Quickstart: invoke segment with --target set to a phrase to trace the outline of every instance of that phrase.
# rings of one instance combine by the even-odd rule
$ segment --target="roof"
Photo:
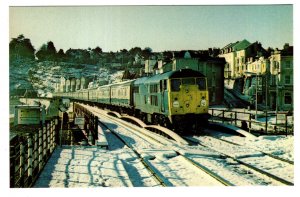
[[[148,83],[157,83],[161,80],[173,78],[178,78],[195,77],[204,77],[206,76],[197,71],[190,69],[181,69],[181,70],[165,72],[165,73],[154,75],[149,77],[145,77],[137,79],[134,83],[135,85],[139,84]]]
[[[236,43],[231,43],[222,48],[223,49],[229,48],[233,48],[233,51],[239,51],[245,49],[251,45],[251,43],[245,39],[244,40],[235,42]]]
[[[244,39],[245,40],[243,40],[239,42],[233,46],[234,51],[239,51],[245,49],[252,44],[248,41]]]
[[[135,79],[131,80],[129,80],[116,83],[110,84],[107,86],[114,86],[119,85],[117,86],[130,84],[134,81],[135,81]]]

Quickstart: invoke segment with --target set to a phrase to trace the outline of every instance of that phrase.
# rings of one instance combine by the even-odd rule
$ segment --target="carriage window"
[[[206,85],[205,78],[197,78],[196,82],[198,86],[199,90],[206,90]]]
[[[172,79],[171,82],[171,90],[174,91],[179,91],[180,90],[181,80],[179,79]]]
[[[195,78],[183,78],[182,80],[182,84],[189,85],[194,85],[195,83]]]

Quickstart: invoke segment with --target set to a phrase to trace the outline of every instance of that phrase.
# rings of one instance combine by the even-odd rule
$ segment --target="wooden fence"
[[[28,133],[24,136],[17,136],[10,141],[10,188],[27,188],[32,187],[39,175],[55,148],[58,140],[58,119],[56,118],[47,123],[39,129],[38,133],[33,133],[35,134]]]
[[[217,122],[225,124],[229,124],[234,125],[243,129],[252,132],[250,131],[258,132],[264,134],[293,134],[293,125],[289,125],[287,119],[287,115],[285,116],[285,120],[283,123],[275,125],[276,124],[271,124],[266,121],[264,122],[260,122],[255,119],[254,114],[247,112],[242,112],[226,110],[216,109],[209,109],[209,113],[212,115],[211,122]],[[265,114],[258,114],[258,117],[262,118],[264,117],[268,117],[268,114],[264,113]]]

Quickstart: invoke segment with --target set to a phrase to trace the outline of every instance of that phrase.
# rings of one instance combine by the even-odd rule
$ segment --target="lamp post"
[[[268,74],[267,65],[266,65],[265,80],[265,112],[266,116],[265,119],[266,117],[265,122],[265,130],[266,134],[267,132],[268,127],[267,129],[268,122],[267,117],[268,117],[267,113],[268,113],[267,109],[268,111],[268,106],[267,102],[268,103],[267,97],[268,93],[267,92],[268,88],[267,90],[268,84]]]
[[[257,119],[257,106],[258,92],[258,76],[256,72],[256,100],[255,111],[256,109],[255,114],[255,119]]]
[[[278,89],[279,83],[279,76],[280,72],[278,67],[276,70],[277,70],[276,75],[276,113],[275,111],[276,117],[276,126],[277,124],[277,117],[279,102],[279,89],[278,91],[279,87]]]

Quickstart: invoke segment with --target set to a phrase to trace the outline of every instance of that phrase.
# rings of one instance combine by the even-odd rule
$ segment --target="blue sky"
[[[42,44],[48,41],[53,41],[57,49],[84,48],[100,46],[105,51],[116,51],[124,48],[129,49],[133,47],[138,46],[143,48],[150,47],[155,51],[191,49],[206,49],[210,47],[223,47],[229,43],[239,40],[246,39],[251,42],[260,41],[264,47],[282,48],[285,43],[293,44],[293,5],[251,5],[231,6],[227,5],[225,6],[112,6],[58,7],[10,7],[9,10],[9,35],[10,39],[16,37],[21,34],[30,39],[36,50],[39,49]]]

